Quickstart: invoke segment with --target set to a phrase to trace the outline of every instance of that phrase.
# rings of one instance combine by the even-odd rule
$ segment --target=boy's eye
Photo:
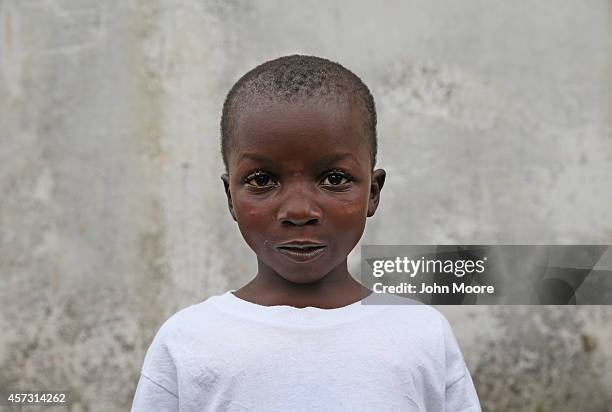
[[[262,171],[258,171],[251,174],[245,178],[244,183],[250,186],[260,188],[270,187],[275,185],[275,183],[270,175]]]
[[[330,172],[325,176],[321,182],[321,184],[329,186],[339,186],[345,184],[349,182],[349,177],[345,174],[341,172]]]

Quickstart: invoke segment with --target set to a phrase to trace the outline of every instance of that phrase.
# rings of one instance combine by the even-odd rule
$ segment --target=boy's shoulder
[[[452,328],[444,314],[435,307],[410,298],[407,298],[396,295],[385,295],[387,296],[373,297],[369,304],[381,304],[385,305],[385,310],[380,313],[394,328],[400,329],[411,335],[419,335],[422,339],[443,340],[448,340],[449,336],[453,335]]]
[[[172,315],[162,324],[157,333],[158,338],[169,338],[178,335],[183,335],[191,330],[202,330],[198,327],[206,325],[208,329],[218,318],[215,302],[220,296],[213,295],[198,303],[186,307],[179,310]]]

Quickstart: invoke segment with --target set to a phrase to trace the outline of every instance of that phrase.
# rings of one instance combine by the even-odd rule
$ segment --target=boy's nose
[[[317,224],[320,222],[322,215],[321,210],[309,196],[299,195],[294,193],[286,196],[278,212],[278,220],[283,224],[301,226],[309,224]]]

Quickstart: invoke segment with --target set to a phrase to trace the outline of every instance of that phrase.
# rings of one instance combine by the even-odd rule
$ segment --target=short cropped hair
[[[246,73],[234,84],[228,93],[224,102],[221,121],[221,149],[223,161],[227,172],[229,171],[228,166],[229,152],[232,147],[232,139],[238,114],[252,104],[264,99],[274,101],[299,102],[312,98],[347,98],[358,103],[363,109],[363,125],[366,130],[371,157],[372,170],[376,164],[377,146],[376,126],[377,120],[374,99],[368,88],[358,76],[338,63],[321,57],[302,55],[289,55],[265,62]]]

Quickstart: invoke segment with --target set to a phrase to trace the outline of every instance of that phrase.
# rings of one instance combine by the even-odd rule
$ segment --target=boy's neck
[[[332,309],[346,306],[359,301],[371,294],[371,291],[364,287],[351,276],[346,267],[346,261],[344,267],[340,267],[317,282],[302,284],[290,282],[275,273],[271,273],[260,266],[258,273],[253,280],[233,293],[240,299],[266,306],[286,305],[301,308],[309,306],[325,309]]]

